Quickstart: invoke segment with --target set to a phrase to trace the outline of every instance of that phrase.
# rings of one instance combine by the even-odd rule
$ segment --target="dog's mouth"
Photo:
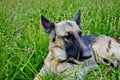
[[[91,57],[92,57],[92,55],[84,57],[82,57],[78,55],[77,58],[74,56],[70,57],[69,56],[67,61],[70,63],[75,64],[79,64],[79,61],[83,62]],[[78,54],[79,54],[79,53],[78,52]]]
[[[82,61],[82,62],[90,58],[91,57],[93,56],[91,54],[90,56],[82,57],[78,60],[81,61]]]
[[[87,50],[83,53],[81,54],[80,61],[83,61],[90,58],[91,56],[92,58],[92,53],[90,49]]]
[[[69,53],[68,58],[73,58],[79,61],[85,61],[85,60],[90,58],[91,57],[93,56],[90,54],[85,53],[88,55],[85,55],[84,53],[84,55],[79,52],[78,53],[70,54]]]

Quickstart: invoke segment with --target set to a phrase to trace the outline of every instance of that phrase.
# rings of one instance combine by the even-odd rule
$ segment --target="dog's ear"
[[[54,23],[50,21],[45,17],[42,15],[41,16],[41,22],[43,26],[46,33],[50,34],[54,28],[55,27]]]
[[[79,27],[80,25],[80,20],[81,14],[80,10],[79,10],[76,15],[74,19],[74,20]]]

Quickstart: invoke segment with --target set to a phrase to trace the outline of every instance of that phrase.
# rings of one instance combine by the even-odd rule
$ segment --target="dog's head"
[[[65,20],[61,22],[55,24],[55,23],[49,20],[43,16],[41,16],[41,21],[43,26],[46,33],[48,33],[51,39],[51,43],[56,45],[56,46],[64,48],[67,54],[67,57],[73,57],[77,59],[79,55],[79,60],[81,60],[91,57],[92,54],[90,50],[84,43],[82,40],[81,36],[82,34],[81,28],[80,21],[81,14],[79,10],[74,19],[75,20]]]

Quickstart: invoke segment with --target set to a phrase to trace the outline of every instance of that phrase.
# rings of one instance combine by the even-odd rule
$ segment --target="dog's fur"
[[[77,79],[82,79],[82,75],[86,74],[89,71],[94,68],[98,66],[98,63],[101,63],[110,62],[113,67],[117,67],[119,65],[120,61],[120,43],[115,39],[104,35],[94,36],[82,36],[82,32],[80,22],[80,17],[81,15],[79,10],[77,14],[74,19],[75,20],[69,21],[71,20],[67,20],[57,23],[56,24],[50,21],[46,18],[43,16],[41,16],[41,18],[42,24],[45,30],[45,32],[49,34],[50,38],[49,52],[44,62],[44,64],[42,68],[39,73],[41,76],[45,74],[49,71],[50,71],[55,74],[59,74],[61,73],[68,74],[76,72],[76,74],[73,74],[70,76],[64,79],[65,80],[73,80],[73,76],[77,75]],[[34,80],[38,80],[38,74],[34,79]]]

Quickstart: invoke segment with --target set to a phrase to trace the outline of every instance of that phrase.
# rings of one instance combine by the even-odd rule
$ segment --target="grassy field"
[[[43,30],[42,26],[40,22],[40,18],[41,14],[45,15],[47,18],[55,22],[58,22],[62,20],[67,19],[72,20],[77,11],[80,9],[82,13],[82,15],[81,20],[82,18],[83,35],[99,34],[103,34],[114,37],[118,39],[120,39],[120,0],[0,0],[0,80],[32,80],[37,72],[39,71],[43,64],[43,61],[46,56],[48,52],[49,39],[48,36]],[[91,71],[88,75],[84,76],[85,80],[120,80],[120,69],[116,69],[111,73],[110,74],[107,68],[108,67],[104,67],[101,65],[99,69],[98,67],[95,71]],[[43,80],[59,80],[63,77],[62,75],[56,76],[51,74],[44,77],[43,76]]]

